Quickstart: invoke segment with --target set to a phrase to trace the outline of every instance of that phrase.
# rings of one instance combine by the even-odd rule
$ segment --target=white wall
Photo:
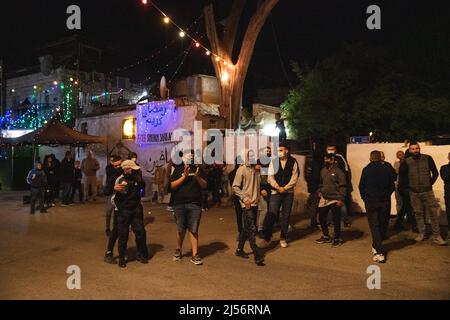
[[[352,194],[353,200],[359,207],[359,209],[364,208],[364,205],[359,193],[358,186],[360,179],[362,170],[369,162],[370,151],[377,150],[385,152],[386,161],[394,164],[396,157],[396,152],[400,150],[406,151],[407,147],[402,143],[376,143],[374,144],[347,144],[347,159],[352,172],[352,182],[354,190]],[[450,145],[434,146],[423,143],[420,143],[421,149],[421,153],[432,156],[439,171],[442,165],[448,164],[448,154],[450,151]],[[433,187],[435,194],[439,201],[442,210],[445,210],[444,193],[444,185],[442,179],[439,177]],[[445,214],[441,212],[441,223],[445,225],[446,221]],[[395,207],[395,198],[393,194],[392,199],[392,208],[396,208]],[[395,209],[391,210],[395,213]],[[363,209],[358,211],[365,211]]]

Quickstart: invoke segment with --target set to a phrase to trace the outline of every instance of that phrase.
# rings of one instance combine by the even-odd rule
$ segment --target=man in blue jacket
[[[373,259],[375,262],[384,263],[386,252],[382,245],[382,241],[386,238],[387,228],[387,222],[390,216],[391,202],[391,195],[395,189],[394,178],[392,170],[389,166],[384,165],[382,161],[382,155],[380,151],[372,151],[370,155],[370,163],[363,169],[359,185],[360,194],[365,203],[367,217],[372,236],[372,247]]]
[[[30,186],[31,197],[30,202],[31,206],[30,213],[33,214],[35,213],[35,206],[36,200],[38,200],[41,214],[47,212],[44,206],[44,194],[45,188],[47,184],[47,177],[45,173],[42,169],[42,163],[36,160],[34,168],[30,170],[27,176],[27,182]]]

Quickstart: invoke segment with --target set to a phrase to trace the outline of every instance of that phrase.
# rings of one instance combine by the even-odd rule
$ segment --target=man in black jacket
[[[121,165],[124,172],[116,181],[114,188],[115,192],[114,202],[118,210],[119,253],[119,267],[126,268],[126,261],[125,259],[130,225],[135,235],[137,251],[137,260],[144,264],[148,263],[148,251],[146,241],[146,231],[144,226],[143,209],[141,202],[141,190],[145,187],[145,183],[140,175],[136,172],[140,170],[140,167],[136,165],[134,161],[130,160],[126,160]]]
[[[433,191],[432,187],[439,175],[434,161],[432,157],[425,154],[421,154],[418,142],[410,142],[409,147],[410,157],[407,157],[400,167],[399,180],[399,188],[409,191],[411,199],[411,203],[415,214],[417,223],[419,230],[419,235],[415,238],[418,242],[426,240],[425,229],[425,209],[430,217],[433,236],[433,242],[439,245],[444,245],[448,244],[442,238],[440,234],[440,228],[438,218],[438,211],[440,208]]]
[[[121,167],[122,161],[120,157],[115,155],[110,157],[110,163],[106,166],[105,170],[106,176],[106,182],[104,190],[104,194],[106,197],[105,207],[106,229],[106,234],[109,238],[111,232],[110,230],[111,222],[111,218],[114,211],[114,208],[112,204],[111,199],[114,193],[114,188],[115,182],[119,176],[123,175],[123,171]]]
[[[64,158],[61,162],[60,167],[60,177],[62,192],[62,205],[69,205],[71,202],[71,191],[72,183],[74,179],[74,161],[71,151],[67,151]]]
[[[386,238],[387,229],[391,206],[391,195],[395,189],[393,173],[390,167],[383,164],[382,159],[381,151],[372,151],[370,155],[370,163],[363,169],[359,185],[360,194],[365,204],[369,225],[372,236],[372,252],[374,256],[373,260],[376,262],[384,263],[386,253],[382,245],[382,241]]]
[[[448,155],[449,164],[441,166],[440,173],[441,177],[444,182],[445,198],[445,203],[447,218],[447,224],[450,229],[450,152]]]
[[[337,247],[341,246],[343,242],[340,237],[341,231],[341,209],[344,205],[346,194],[346,178],[345,173],[335,165],[335,157],[331,154],[327,154],[324,158],[325,167],[321,170],[320,177],[320,182],[318,190],[318,194],[320,198],[319,203],[319,218],[322,230],[323,236],[315,241],[319,244],[332,243],[332,247]],[[328,213],[331,209],[332,212],[334,229],[334,237],[332,241],[330,238],[327,220]]]
[[[30,191],[31,195],[30,202],[30,214],[35,214],[35,205],[37,199],[39,201],[40,211],[42,214],[47,212],[44,206],[44,191],[47,184],[47,177],[45,173],[42,169],[42,165],[40,161],[36,161],[33,169],[31,169],[27,176],[27,182],[30,186]]]

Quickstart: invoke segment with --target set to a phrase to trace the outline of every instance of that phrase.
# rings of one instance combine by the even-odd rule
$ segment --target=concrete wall
[[[396,152],[400,150],[406,151],[407,147],[405,147],[403,143],[376,143],[374,144],[347,144],[347,159],[352,172],[352,184],[354,190],[352,194],[353,200],[356,204],[355,211],[364,212],[364,205],[359,193],[358,186],[360,179],[362,170],[369,162],[370,151],[377,150],[385,152],[386,161],[394,164],[396,157]],[[448,154],[450,151],[450,145],[443,145],[437,146],[427,145],[424,143],[420,143],[422,153],[432,156],[439,171],[441,166],[448,163]],[[440,176],[433,187],[433,188],[442,210],[445,210],[444,191],[444,185]],[[445,215],[442,211],[441,216],[441,223],[445,225],[446,221]],[[392,199],[392,209],[395,207],[395,198],[393,194]],[[391,210],[395,213],[395,209]]]

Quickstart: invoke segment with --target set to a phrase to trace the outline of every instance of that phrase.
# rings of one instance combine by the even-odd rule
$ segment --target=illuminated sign
[[[174,100],[167,100],[163,101],[154,101],[141,104],[138,104],[136,108],[136,144],[146,144],[167,142],[171,141],[173,131],[177,128],[180,122],[180,115],[175,106]]]

